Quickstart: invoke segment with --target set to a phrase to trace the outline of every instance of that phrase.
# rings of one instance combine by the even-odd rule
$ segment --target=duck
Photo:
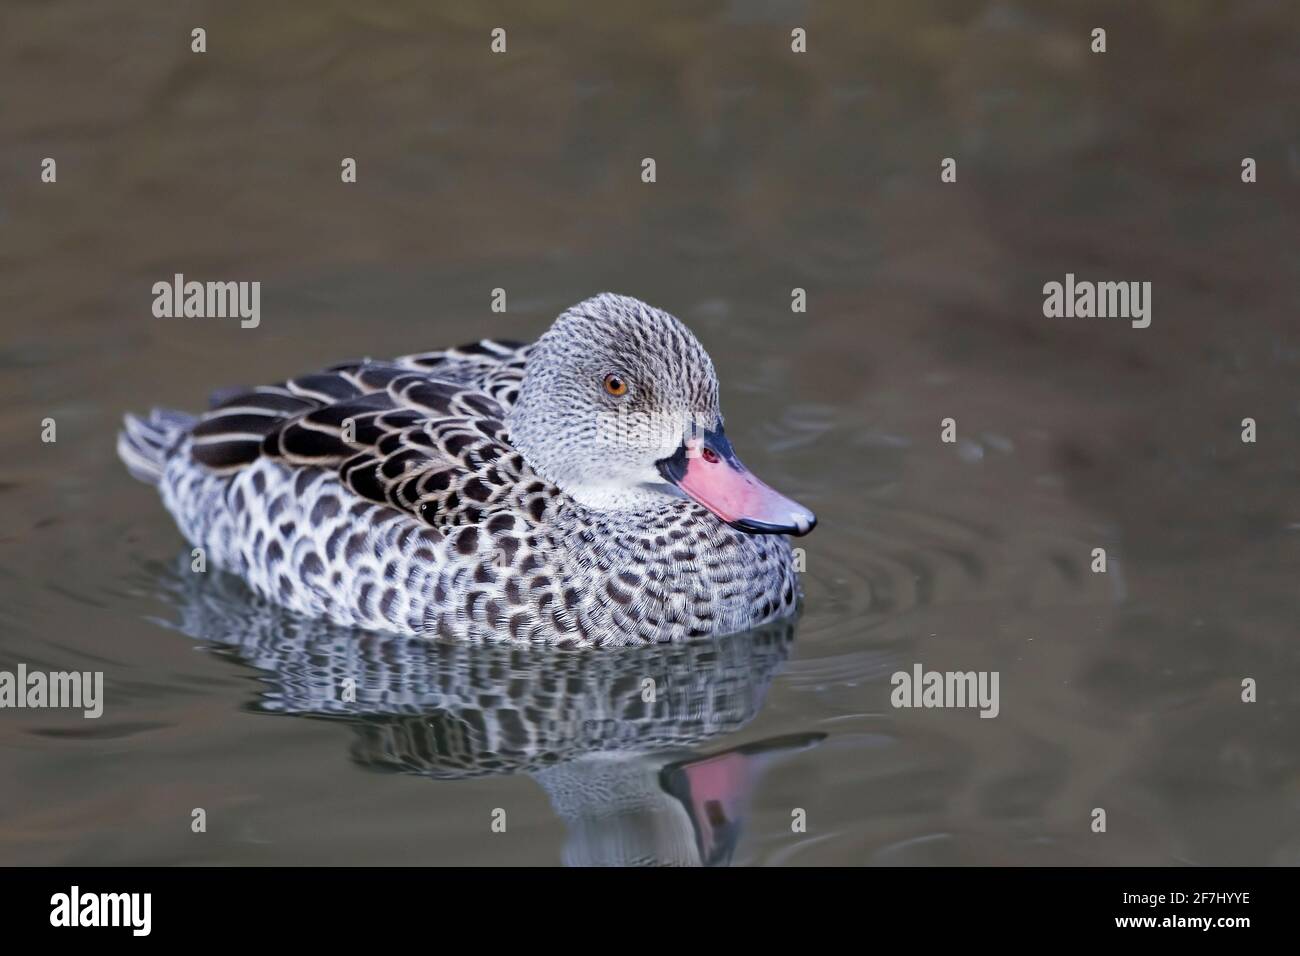
[[[810,533],[817,521],[812,511],[764,484],[742,464],[724,432],[716,371],[706,349],[678,318],[632,297],[605,292],[566,309],[534,343],[487,339],[455,348],[379,360],[347,361],[276,384],[218,391],[200,416],[164,409],[125,417],[116,448],[131,475],[155,487],[182,535],[214,567],[242,578],[253,591],[300,614],[349,627],[459,640],[587,648],[675,642],[739,632],[798,613],[803,597],[789,538]]]

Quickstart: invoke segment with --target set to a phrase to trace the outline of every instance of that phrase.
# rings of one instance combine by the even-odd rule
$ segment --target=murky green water
[[[97,722],[56,711],[0,710],[0,863],[538,864],[645,861],[756,864],[1295,864],[1300,862],[1300,482],[1300,278],[1295,249],[1300,190],[1300,15],[1287,3],[1026,4],[1021,3],[813,4],[734,2],[592,12],[532,2],[488,15],[475,4],[219,3],[5,4],[0,13],[0,427],[7,454],[0,482],[0,667],[103,670],[108,701]],[[488,336],[532,338],[565,306],[605,288],[640,296],[682,317],[715,357],[733,444],[759,475],[817,510],[799,624],[696,646],[589,655],[428,645],[322,628],[257,604],[231,579],[185,572],[181,541],[151,490],[128,479],[112,450],[120,414],[159,405],[196,409],[217,386],[272,381],[355,355],[389,356]],[[262,322],[154,319],[150,286],[173,275],[262,282]],[[1043,318],[1041,286],[1066,275],[1153,283],[1151,328],[1116,320]],[[892,708],[890,675],[919,662],[929,669],[998,671],[1001,713]],[[653,708],[635,703],[646,674],[669,690]],[[350,676],[359,698],[345,707],[324,690]],[[789,27],[807,25],[809,53],[789,53]],[[1107,26],[1109,53],[1088,53],[1088,30]],[[508,54],[489,53],[491,27],[508,28]],[[339,183],[342,157],[358,158],[358,183]],[[189,52],[191,27],[208,29],[208,53]],[[939,183],[940,159],[957,158],[957,183]],[[1243,156],[1258,160],[1259,182],[1239,181]],[[57,158],[57,184],[38,181],[45,156]],[[790,313],[793,287],[807,289],[808,313]],[[507,290],[508,313],[488,309],[495,287]],[[657,159],[657,183],[639,180],[645,156]],[[958,442],[940,442],[940,420],[952,417]],[[1245,677],[1258,681],[1258,702],[1240,701]],[[1244,417],[1259,425],[1255,444],[1240,441]],[[1097,547],[1109,555],[1105,575],[1089,570]],[[41,443],[44,418],[57,421],[57,442]],[[191,832],[193,809],[206,810],[207,833]]]

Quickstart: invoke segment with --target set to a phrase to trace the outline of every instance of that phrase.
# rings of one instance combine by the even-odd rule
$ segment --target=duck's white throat
[[[607,511],[640,511],[658,507],[668,501],[685,497],[677,488],[661,480],[657,475],[651,475],[642,483],[629,484],[624,482],[590,483],[567,487],[563,490],[581,504],[594,510]]]

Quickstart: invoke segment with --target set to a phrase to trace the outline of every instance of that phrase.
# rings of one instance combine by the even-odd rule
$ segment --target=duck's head
[[[633,510],[652,507],[674,497],[688,496],[728,524],[745,532],[802,535],[813,529],[814,513],[762,483],[741,464],[724,433],[717,378],[711,359],[692,333],[677,318],[630,297],[603,293],[566,310],[537,343],[529,357],[519,397],[507,420],[513,441],[533,469],[587,507],[602,510]]]

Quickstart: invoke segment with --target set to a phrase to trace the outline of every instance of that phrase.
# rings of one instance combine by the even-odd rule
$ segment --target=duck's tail
[[[188,431],[195,423],[195,417],[182,412],[164,409],[153,409],[146,419],[130,414],[124,415],[124,429],[118,433],[117,452],[134,478],[152,485],[159,484],[168,454],[182,433]]]

